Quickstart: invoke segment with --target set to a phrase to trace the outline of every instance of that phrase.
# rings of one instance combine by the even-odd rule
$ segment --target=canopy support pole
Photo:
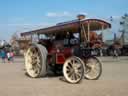
[[[88,42],[90,42],[90,23],[88,21],[87,30],[88,28],[87,34],[88,38]]]
[[[32,41],[33,35],[31,33],[31,43]]]
[[[102,43],[103,41],[103,35],[104,25],[102,23],[102,27],[101,36]]]
[[[87,36],[84,25],[82,23],[82,27],[84,35],[84,40],[85,38],[84,42],[87,42],[87,38],[88,40]]]
[[[38,42],[40,38],[40,34],[37,34],[38,38]]]
[[[102,42],[103,42],[103,36],[104,24],[101,24],[102,29],[101,32],[101,39],[100,37],[101,41]],[[100,56],[103,56],[103,50],[102,49],[103,47],[101,42],[101,46],[102,46],[100,49]]]

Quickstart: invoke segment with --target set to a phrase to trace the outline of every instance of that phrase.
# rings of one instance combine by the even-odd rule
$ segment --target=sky
[[[76,19],[77,14],[84,14],[88,17],[86,18],[97,18],[104,19],[109,21],[110,17],[111,16],[115,17],[114,18],[113,22],[116,22],[119,18],[121,16],[125,13],[128,13],[128,0],[0,0],[0,40],[9,40],[12,35],[13,34],[17,32],[18,33],[32,30],[45,27],[54,25],[57,23],[66,21]],[[111,38],[111,36],[107,36],[107,38]]]

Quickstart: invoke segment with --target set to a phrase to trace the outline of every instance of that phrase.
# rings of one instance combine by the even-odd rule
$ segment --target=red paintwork
[[[56,56],[56,64],[64,64],[65,60],[66,60],[64,54],[62,53],[57,53]]]
[[[56,64],[64,64],[65,60],[72,55],[71,49],[72,50],[71,48],[66,48],[59,50],[61,49],[49,48],[48,53],[50,55],[51,55],[55,54],[56,58]]]

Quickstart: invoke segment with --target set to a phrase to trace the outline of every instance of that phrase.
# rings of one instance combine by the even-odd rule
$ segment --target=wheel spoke
[[[72,69],[73,65],[72,67],[72,63],[69,62],[68,64],[68,68],[71,69]]]
[[[39,74],[40,70],[40,68],[36,66],[34,70],[36,74]]]
[[[81,73],[76,73],[77,78],[80,78],[81,77]]]
[[[32,52],[29,52],[28,54],[31,58],[33,56]]]
[[[74,72],[73,71],[69,71],[71,72],[67,73],[70,78],[72,76]]]
[[[78,70],[81,69],[82,66],[80,64],[76,64],[76,67]]]
[[[75,80],[75,74],[74,72],[71,76],[71,80]]]

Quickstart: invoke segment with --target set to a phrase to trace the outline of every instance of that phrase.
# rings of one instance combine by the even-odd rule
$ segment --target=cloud
[[[49,17],[71,17],[72,15],[71,16],[70,12],[65,11],[63,12],[50,12],[46,13],[46,16]]]
[[[80,12],[77,14],[82,14],[86,16],[87,15],[89,14],[85,12]]]
[[[114,19],[120,19],[122,17],[120,16],[110,16]]]
[[[87,16],[89,14],[85,12],[71,12],[65,11],[63,12],[47,12],[45,15],[45,16],[50,17],[56,18],[57,16],[57,18],[60,17],[75,17],[79,14],[82,14]]]

